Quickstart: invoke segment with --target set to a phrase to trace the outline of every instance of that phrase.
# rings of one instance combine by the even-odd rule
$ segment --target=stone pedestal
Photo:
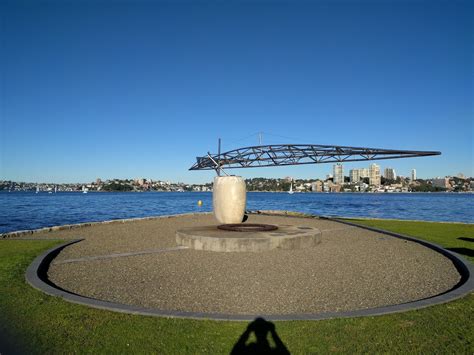
[[[187,247],[191,249],[218,252],[261,252],[279,249],[285,250],[302,249],[306,249],[316,247],[321,241],[322,235],[319,229],[310,227],[287,225],[281,225],[276,231],[260,232],[236,232],[220,230],[213,226],[190,227],[181,229],[176,232],[176,241],[178,245]]]
[[[245,214],[246,202],[246,188],[245,181],[239,176],[218,176],[214,178],[213,193],[213,211],[215,217],[219,223],[226,224],[241,223]]]

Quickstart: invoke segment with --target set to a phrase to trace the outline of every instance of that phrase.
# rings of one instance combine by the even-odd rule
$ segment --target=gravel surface
[[[96,225],[74,230],[39,233],[37,237],[60,238],[86,238],[81,242],[67,247],[56,258],[49,271],[49,278],[60,287],[85,296],[121,303],[168,310],[244,314],[281,314],[330,312],[362,309],[408,302],[440,294],[450,289],[459,282],[460,276],[451,261],[432,250],[415,243],[335,222],[316,219],[272,216],[251,215],[248,223],[288,224],[300,226],[311,226],[322,230],[322,242],[314,248],[303,250],[275,250],[257,253],[225,253],[175,249],[175,230],[192,226],[217,225],[210,214],[187,216],[113,224]],[[130,255],[108,257],[110,255],[126,253]]]

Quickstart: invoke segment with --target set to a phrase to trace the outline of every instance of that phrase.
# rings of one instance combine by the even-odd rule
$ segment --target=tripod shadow
[[[258,318],[249,324],[247,328],[234,346],[231,352],[231,355],[246,354],[290,354],[290,353],[276,332],[274,324],[262,318]],[[248,344],[247,343],[253,331],[254,335],[255,333],[256,341]],[[276,347],[271,347],[268,337],[269,333]]]

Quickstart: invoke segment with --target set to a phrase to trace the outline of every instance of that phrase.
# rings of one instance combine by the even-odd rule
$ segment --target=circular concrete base
[[[249,223],[273,224],[283,226],[290,224],[320,229],[323,241],[315,247],[292,250],[276,249],[268,252],[254,253],[205,252],[176,246],[176,230],[192,227],[215,225],[212,214],[199,214],[104,224],[81,228],[80,235],[85,239],[78,243],[60,246],[41,256],[30,267],[26,278],[33,286],[71,302],[122,312],[170,317],[252,320],[259,316],[274,320],[318,319],[375,315],[419,308],[449,301],[472,292],[474,270],[470,262],[464,262],[455,254],[426,242],[388,232],[379,231],[320,218],[302,218],[249,214]],[[68,239],[77,237],[77,230],[67,230],[37,233],[34,238]]]
[[[200,250],[220,252],[259,252],[277,249],[304,249],[313,247],[321,242],[321,233],[319,229],[313,227],[288,225],[279,225],[278,230],[265,232],[239,232],[220,230],[215,226],[193,227],[181,229],[176,232],[176,241],[178,245],[185,246],[196,250]]]

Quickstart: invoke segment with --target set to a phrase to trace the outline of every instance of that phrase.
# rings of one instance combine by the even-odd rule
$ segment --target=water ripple
[[[14,192],[0,192],[0,232],[38,228],[57,225],[106,220],[175,214],[180,213],[212,211],[212,193],[97,193],[91,192],[87,194],[77,193],[59,193],[55,194]],[[432,221],[453,221],[474,223],[474,194],[415,194],[338,194],[310,193],[304,194],[296,193],[292,195],[284,193],[247,193],[247,209],[252,210],[286,210],[333,216],[408,219]],[[203,207],[197,207],[197,200],[203,200]]]

